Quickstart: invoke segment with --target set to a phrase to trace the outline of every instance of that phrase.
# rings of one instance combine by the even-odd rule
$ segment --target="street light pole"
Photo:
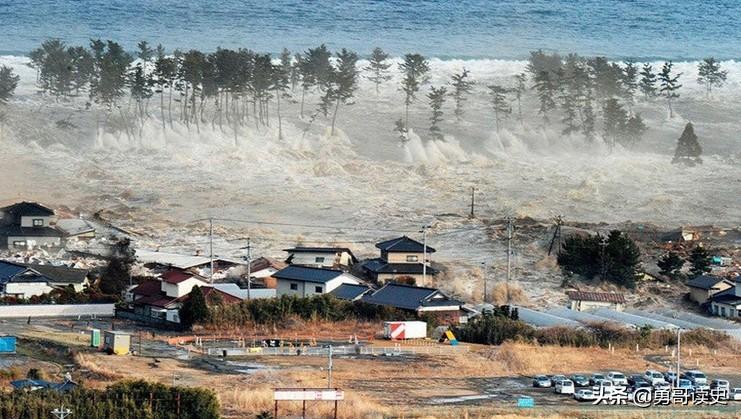
[[[209,251],[210,257],[209,255],[210,261],[210,272],[209,279],[210,277],[210,282],[213,283],[214,264],[213,251],[213,219],[211,216],[209,219],[209,243],[210,253]]]
[[[426,242],[427,234],[427,229],[431,227],[428,225],[424,225],[426,226],[423,226],[421,231],[423,235],[423,264],[422,268],[423,272],[423,286],[427,285],[426,277],[427,267],[427,246]]]
[[[249,236],[247,239],[247,300],[249,301],[251,298],[251,242]]]
[[[333,353],[333,348],[331,344],[330,343],[328,350],[328,388],[332,389],[332,379],[333,359],[332,360]]]
[[[487,280],[488,280],[487,275],[487,265],[485,261],[481,262],[482,268],[482,272],[484,284],[484,288],[483,303],[487,302],[488,293]]]

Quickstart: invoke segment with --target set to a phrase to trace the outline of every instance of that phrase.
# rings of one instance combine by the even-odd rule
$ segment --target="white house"
[[[56,288],[73,287],[76,292],[81,292],[88,283],[88,270],[71,268],[63,266],[24,264],[5,261],[0,261],[0,294],[26,299],[35,296],[46,294]]]
[[[298,246],[290,249],[283,249],[290,254],[285,262],[293,265],[297,265],[330,268],[348,268],[358,261],[349,248],[341,247],[304,247]]]
[[[288,295],[296,295],[302,297],[307,297],[322,294],[329,293],[342,284],[360,284],[360,280],[354,276],[341,270],[291,265],[273,275],[277,282],[277,296]]]
[[[714,315],[732,318],[741,318],[741,279],[737,278],[735,282],[735,286],[714,294],[711,298],[711,310]]]
[[[166,296],[174,298],[179,298],[190,293],[193,287],[197,285],[202,287],[210,284],[203,278],[194,274],[177,270],[171,270],[161,275],[161,291],[164,292]]]

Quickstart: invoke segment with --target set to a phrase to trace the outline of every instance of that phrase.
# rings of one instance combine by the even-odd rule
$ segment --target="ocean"
[[[741,57],[741,2],[736,0],[523,0],[387,1],[375,0],[315,1],[281,0],[266,1],[234,0],[208,1],[180,0],[0,0],[0,55],[25,55],[45,39],[56,36],[72,44],[87,44],[90,38],[114,39],[132,50],[140,39],[172,48],[210,50],[218,47],[244,47],[263,52],[278,52],[285,47],[296,52],[325,42],[332,49],[346,47],[366,55],[374,46],[381,46],[393,55],[415,52],[443,59],[455,58],[470,59],[484,58],[521,59],[537,48],[565,53],[574,52],[584,55],[602,55],[617,59],[694,61],[710,55],[725,61]]]

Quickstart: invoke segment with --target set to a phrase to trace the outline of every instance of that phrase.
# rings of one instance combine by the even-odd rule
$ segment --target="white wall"
[[[342,258],[338,257],[335,253],[304,252],[297,252],[292,254],[291,264],[319,267],[332,267],[338,264],[342,264]],[[317,262],[317,258],[323,258],[323,262]],[[345,257],[345,264],[347,264],[347,257]]]
[[[188,279],[177,284],[172,284],[162,281],[162,286],[161,290],[166,293],[167,296],[174,298],[178,298],[190,293],[193,287],[197,285],[200,286],[208,285],[207,283],[200,280],[194,277]]]
[[[109,317],[114,316],[115,304],[86,304],[72,305],[50,304],[42,304],[40,305],[14,305],[0,306],[0,318],[16,318],[39,317],[69,317],[86,316]]]
[[[21,227],[46,227],[50,226],[54,218],[55,217],[49,216],[21,216]],[[33,221],[35,219],[39,219],[43,221],[43,225],[39,226],[34,226]]]
[[[25,247],[59,246],[61,245],[61,237],[25,237],[9,236],[7,244],[10,249],[14,247],[13,243],[16,241],[22,241],[26,243]]]
[[[300,297],[308,297],[321,294],[328,293],[335,289],[344,283],[351,284],[359,284],[358,279],[350,274],[345,273],[325,283],[318,283],[298,281],[282,279],[278,279],[277,296],[288,295],[296,295]],[[297,289],[293,291],[290,287],[291,284],[296,284]]]
[[[8,282],[5,287],[5,293],[8,294],[15,295],[21,298],[29,298],[33,296],[37,296],[49,293],[53,288],[49,286],[46,282]]]

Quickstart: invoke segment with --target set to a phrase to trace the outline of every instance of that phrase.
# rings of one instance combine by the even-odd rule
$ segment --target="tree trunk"
[[[302,88],[302,92],[300,110],[300,116],[303,120],[304,116],[304,104],[305,98],[306,88]]]
[[[338,111],[340,104],[340,98],[338,98],[336,102],[335,108],[332,120],[331,131],[331,136],[335,136],[335,129],[336,119]]]
[[[276,96],[277,102],[276,109],[278,121],[279,135],[279,140],[283,140],[282,123],[281,111],[280,104],[280,99],[281,93],[282,92],[278,91]]]

